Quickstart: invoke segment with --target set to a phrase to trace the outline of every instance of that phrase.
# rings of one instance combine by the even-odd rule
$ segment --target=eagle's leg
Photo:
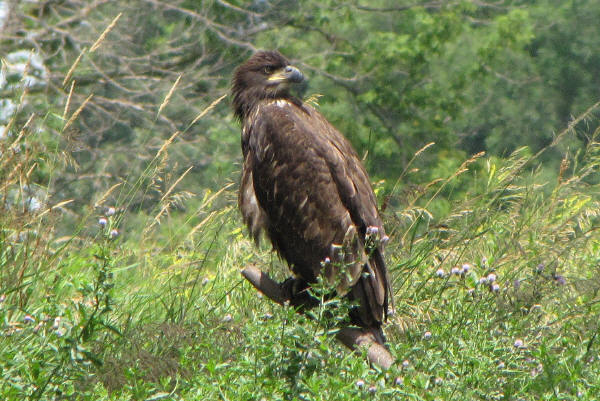
[[[283,305],[287,302],[297,307],[300,312],[318,305],[318,300],[310,295],[306,290],[307,284],[299,279],[294,278],[290,278],[281,283],[277,283],[266,274],[254,266],[248,266],[240,272],[254,287],[270,299],[279,304]],[[394,359],[381,341],[382,334],[380,329],[374,329],[345,327],[340,329],[336,336],[339,341],[352,350],[356,350],[365,347],[367,350],[367,357],[369,362],[384,369],[389,369],[394,362]]]
[[[297,308],[299,312],[313,308],[320,304],[319,300],[311,295],[308,290],[309,286],[307,282],[299,278],[291,277],[279,284],[283,292],[289,296],[289,301],[291,305]]]

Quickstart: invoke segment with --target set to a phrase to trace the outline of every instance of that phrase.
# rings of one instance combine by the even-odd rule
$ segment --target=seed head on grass
[[[119,19],[122,15],[122,13],[119,13],[112,21],[102,33],[95,42],[90,49],[90,53],[93,52],[98,49],[108,34],[114,27]]]

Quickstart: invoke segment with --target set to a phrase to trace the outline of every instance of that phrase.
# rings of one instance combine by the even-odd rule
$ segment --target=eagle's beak
[[[304,77],[301,71],[297,68],[293,66],[287,66],[272,74],[268,79],[268,81],[286,82],[295,83],[299,83],[303,81]]]

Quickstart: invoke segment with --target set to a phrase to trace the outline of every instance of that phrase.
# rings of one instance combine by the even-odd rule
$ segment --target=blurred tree
[[[422,182],[435,174],[458,167],[466,155],[485,150],[501,156],[525,144],[537,149],[551,141],[554,131],[565,127],[573,114],[577,114],[599,98],[600,41],[595,40],[599,33],[600,2],[592,0],[570,0],[557,4],[549,0],[458,1],[326,0],[289,1],[279,0],[173,0],[74,0],[70,1],[1,2],[0,50],[8,72],[16,54],[33,51],[30,65],[39,64],[24,75],[42,71],[29,86],[29,103],[17,111],[25,117],[34,112],[48,140],[67,149],[74,162],[56,178],[55,197],[77,199],[73,210],[116,182],[140,175],[152,156],[174,132],[180,132],[170,149],[168,172],[176,178],[191,166],[195,167],[181,184],[195,192],[222,185],[225,176],[236,179],[239,159],[239,130],[225,101],[193,125],[189,125],[210,104],[228,91],[232,70],[258,48],[277,48],[293,60],[310,79],[303,95],[323,94],[319,101],[323,112],[368,158],[368,166],[375,176],[394,182],[414,153],[428,142],[437,142],[417,161],[424,173],[406,176],[405,181]],[[18,98],[19,89],[0,80],[0,99]],[[63,132],[66,121],[92,94],[76,122]],[[158,193],[139,199],[138,206],[152,203]],[[164,187],[170,185],[164,180],[155,184]]]

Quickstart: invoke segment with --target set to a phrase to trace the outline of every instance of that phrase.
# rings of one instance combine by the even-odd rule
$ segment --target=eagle
[[[302,72],[277,51],[258,51],[235,70],[232,82],[232,104],[235,116],[241,123],[241,143],[243,162],[238,201],[243,219],[257,243],[264,232],[274,248],[287,263],[294,276],[278,285],[279,295],[270,297],[276,300],[290,300],[293,305],[304,306],[312,304],[307,289],[321,276],[334,288],[337,295],[345,297],[353,303],[349,316],[351,324],[359,327],[377,343],[384,344],[385,340],[382,327],[388,313],[388,305],[391,299],[390,283],[384,257],[384,246],[387,240],[368,175],[358,155],[348,140],[314,107],[292,94],[289,87],[305,80]],[[259,289],[265,292],[266,284],[248,278]]]

